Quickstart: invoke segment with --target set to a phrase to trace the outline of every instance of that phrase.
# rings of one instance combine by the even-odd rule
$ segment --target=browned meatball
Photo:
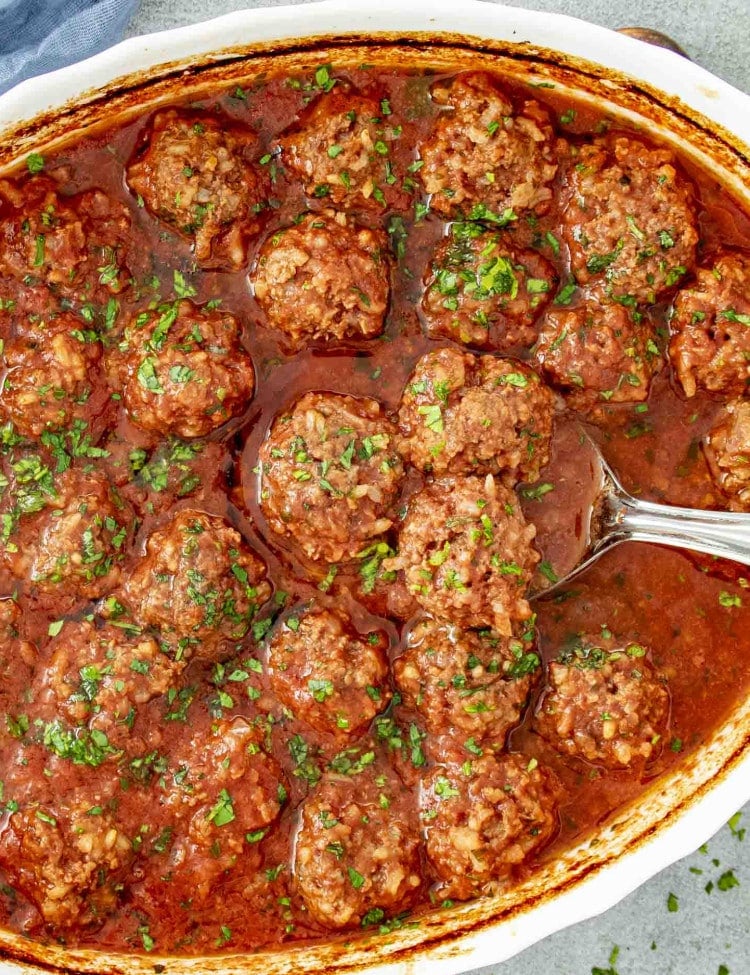
[[[496,636],[492,631],[465,630],[428,618],[420,622],[410,631],[406,651],[394,662],[394,675],[405,704],[419,712],[428,731],[436,735],[451,734],[463,740],[478,742],[487,739],[490,743],[502,745],[509,730],[519,722],[540,663],[539,657],[521,640]]]
[[[373,631],[363,636],[356,632],[348,618],[340,611],[314,610],[298,615],[291,615],[277,628],[270,641],[268,658],[271,686],[280,702],[290,709],[295,717],[306,722],[317,730],[345,738],[360,733],[389,702],[391,694],[388,684],[387,638],[382,631]]]
[[[306,394],[287,412],[277,417],[260,451],[262,470],[261,506],[272,530],[278,534],[292,537],[309,558],[335,562],[352,559],[372,541],[390,528],[393,522],[391,511],[402,479],[403,465],[395,449],[396,429],[383,415],[380,405],[374,400],[336,394],[311,392]]]
[[[55,183],[45,177],[38,177],[21,184],[0,181],[0,272],[24,282],[42,281],[62,296],[89,303],[106,303],[108,296],[120,292],[126,285],[130,275],[125,263],[130,255],[126,244],[131,228],[130,216],[126,208],[97,190],[70,197],[60,197]]]
[[[698,269],[696,283],[678,292],[670,325],[672,334],[669,353],[678,378],[687,396],[692,397],[698,388],[729,394],[741,394],[747,389],[750,373],[750,257],[739,254],[727,254],[718,259],[711,268]]]
[[[493,627],[501,636],[511,636],[513,621],[528,619],[531,611],[524,594],[540,556],[531,544],[536,532],[534,526],[526,524],[515,494],[488,475],[485,479],[474,477],[443,477],[426,486],[411,499],[400,531],[397,556],[382,561],[386,571],[401,570],[407,587],[419,604],[429,612],[463,627]]]
[[[160,627],[165,638],[177,642],[184,653],[209,661],[226,651],[226,644],[243,640],[259,608],[270,597],[271,587],[266,580],[266,565],[244,542],[241,535],[222,518],[191,509],[182,509],[164,526],[150,535],[146,544],[146,554],[136,566],[124,588],[125,595],[132,605],[135,617],[143,624]]]
[[[285,333],[294,346],[299,346],[307,339],[342,340],[348,338],[372,338],[381,334],[388,305],[389,283],[386,240],[384,233],[352,224],[343,213],[325,211],[319,214],[308,214],[299,222],[272,235],[263,245],[252,278],[255,295],[271,326]]]
[[[124,402],[131,419],[144,429],[188,438],[206,435],[245,409],[253,395],[254,377],[252,362],[239,343],[239,324],[231,314],[199,308],[187,300],[157,308],[144,323],[140,315],[131,321],[118,348],[109,357],[110,369],[117,384],[121,385]]]
[[[44,430],[61,428],[86,418],[86,406],[97,380],[97,371],[102,349],[97,341],[88,341],[80,321],[71,314],[63,313],[58,318],[21,325],[14,336],[5,338],[2,348],[2,365],[5,371],[0,396],[0,413],[12,422],[19,433],[26,436],[38,438]]]
[[[572,270],[580,284],[599,283],[610,295],[630,298],[638,303],[653,303],[693,269],[698,238],[691,186],[678,170],[672,153],[665,148],[652,149],[638,139],[622,136],[598,139],[580,148],[568,173],[569,201],[564,212],[564,235],[570,249]]]
[[[193,732],[178,741],[169,753],[169,773],[158,778],[159,802],[173,831],[169,836],[164,873],[170,876],[168,899],[203,901],[228,870],[239,864],[245,867],[259,864],[258,844],[278,817],[286,792],[280,766],[266,751],[263,727],[239,717],[212,721],[208,729]],[[154,896],[165,897],[164,884],[159,884]]]
[[[303,804],[301,823],[295,846],[294,874],[297,887],[311,916],[326,927],[339,929],[408,909],[421,886],[418,829],[411,795],[391,769],[372,764],[353,776],[328,772]]]
[[[710,432],[706,441],[706,453],[712,475],[716,484],[729,498],[729,507],[734,510],[743,511],[750,511],[750,400],[738,399],[726,404],[724,412],[719,421]]]
[[[536,101],[527,100],[517,112],[502,88],[488,74],[468,73],[458,77],[448,87],[441,81],[432,88],[432,100],[443,109],[432,132],[418,147],[424,164],[418,172],[426,192],[432,194],[431,208],[444,217],[468,216],[472,219],[486,219],[488,211],[496,218],[502,218],[506,211],[546,210],[552,198],[551,184],[558,169],[559,140],[554,135],[547,109]]]
[[[380,208],[386,205],[384,193],[390,173],[391,145],[400,131],[381,116],[381,104],[374,99],[356,93],[338,84],[332,91],[317,98],[303,114],[295,128],[280,138],[282,165],[301,182],[308,197],[329,200],[336,205],[350,208],[370,205]]]
[[[548,666],[548,689],[542,701],[537,720],[538,731],[559,751],[610,768],[626,767],[638,762],[644,762],[653,756],[665,729],[669,704],[669,696],[664,681],[659,678],[646,658],[646,648],[633,642],[618,648],[614,640],[580,641]]]
[[[193,241],[196,261],[204,267],[227,265],[236,268],[244,264],[246,239],[259,229],[258,213],[266,206],[268,186],[265,174],[255,165],[257,146],[252,131],[235,128],[219,118],[167,110],[155,114],[144,146],[136,159],[128,166],[127,177],[130,188],[141,196],[150,210]]]
[[[71,468],[55,478],[37,457],[23,457],[14,465],[16,481],[13,492],[14,507],[9,516],[15,527],[9,534],[3,553],[7,565],[16,578],[27,581],[34,589],[89,599],[95,599],[114,589],[120,580],[123,561],[126,555],[134,521],[133,511],[119,496],[104,474]]]
[[[455,746],[446,750],[443,760],[431,768],[424,779],[421,791],[421,817],[425,832],[427,856],[441,881],[440,895],[464,899],[492,890],[493,881],[502,880],[551,840],[559,828],[557,809],[557,786],[552,774],[538,765],[537,761],[518,754],[508,754],[498,758],[488,754],[477,757]]]
[[[540,470],[548,461],[554,406],[553,396],[534,371],[517,361],[489,356],[474,356],[448,347],[424,355],[418,362],[403,392],[399,414],[399,424],[402,435],[399,446],[404,459],[420,469],[438,474],[451,473],[501,474],[508,483],[537,480]]]
[[[32,902],[48,925],[59,928],[82,927],[102,922],[117,904],[126,869],[134,857],[130,839],[115,821],[111,813],[97,805],[96,794],[50,807],[32,802],[9,815],[0,844],[0,863],[10,882]]]
[[[556,290],[557,276],[550,264],[534,251],[517,249],[503,233],[486,229],[476,222],[452,223],[446,237],[439,245],[432,259],[421,304],[422,320],[430,337],[444,336],[470,346],[504,351],[532,345],[536,338],[535,322]]]
[[[645,321],[634,321],[632,313],[623,306],[601,303],[591,296],[575,307],[557,307],[550,310],[543,321],[538,342],[534,351],[546,379],[566,393],[572,405],[583,408],[599,403],[643,401],[648,397],[651,380],[663,363],[653,328]]]
[[[111,625],[97,629],[90,621],[66,622],[60,634],[52,644],[50,660],[42,676],[41,700],[50,700],[67,721],[74,725],[87,725],[89,729],[104,734],[111,745],[123,745],[138,709],[152,699],[167,692],[174,685],[186,663],[169,658],[153,637]]]

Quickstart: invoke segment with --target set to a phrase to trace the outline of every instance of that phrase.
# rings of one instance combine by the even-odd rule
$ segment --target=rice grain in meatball
[[[151,534],[146,543],[146,552],[125,583],[124,592],[136,618],[142,625],[159,627],[165,639],[178,644],[184,654],[212,661],[223,654],[227,646],[242,640],[246,635],[257,612],[270,595],[271,587],[267,581],[265,564],[246,544],[240,534],[223,518],[191,509],[181,509],[162,527]]]
[[[45,430],[58,430],[76,423],[85,423],[87,416],[87,404],[98,381],[98,367],[101,355],[100,343],[88,339],[79,319],[67,312],[49,320],[29,321],[17,327],[16,334],[5,338],[0,359],[5,372],[0,393],[0,415],[10,420],[20,434],[38,439]]]
[[[750,400],[736,399],[726,404],[718,422],[711,430],[706,440],[705,450],[714,482],[729,499],[729,509],[740,511],[750,511]]]
[[[603,402],[638,402],[647,399],[652,378],[661,367],[662,359],[654,330],[647,321],[635,322],[631,311],[619,305],[603,303],[592,297],[585,298],[575,307],[551,308],[545,316],[534,352],[546,379],[565,393],[571,405],[582,409]]]
[[[475,746],[485,740],[491,745],[502,746],[509,731],[519,722],[540,664],[539,658],[527,642],[514,638],[499,637],[490,631],[462,630],[450,624],[428,618],[419,622],[409,633],[406,650],[394,663],[394,676],[405,705],[419,712],[427,731],[434,735],[452,735]]]
[[[402,572],[407,588],[424,610],[464,628],[492,627],[502,636],[511,636],[513,622],[527,620],[532,613],[524,594],[540,556],[531,544],[536,533],[534,526],[526,524],[515,493],[488,475],[485,479],[474,477],[443,477],[427,485],[410,500],[399,534],[397,556],[384,560],[384,569]]]
[[[252,279],[255,295],[270,325],[286,335],[295,347],[314,339],[341,341],[345,339],[374,338],[382,332],[388,304],[389,282],[386,238],[382,232],[352,224],[344,214],[329,210],[305,215],[300,222],[276,232],[268,238],[261,249]]]
[[[319,609],[290,615],[274,632],[269,643],[268,660],[271,686],[278,699],[297,718],[319,731],[344,739],[361,733],[375,716],[386,707],[391,697],[387,679],[389,671],[387,656],[388,641],[382,630],[360,635],[343,612]]]
[[[618,647],[612,638],[605,641],[582,640],[548,665],[548,688],[542,700],[537,718],[537,729],[558,751],[609,768],[620,768],[646,762],[655,755],[665,731],[669,704],[668,690],[646,658],[647,650],[641,644],[631,643]]]
[[[514,870],[549,843],[558,831],[557,796],[558,788],[554,777],[535,760],[519,754],[507,754],[497,758],[487,753],[478,757],[455,745],[446,749],[442,760],[425,774],[421,789],[421,817],[426,839],[427,856],[440,881],[440,896],[465,899],[495,890],[498,882],[510,877]]]
[[[396,450],[396,431],[375,400],[328,393],[310,392],[301,397],[289,411],[277,416],[259,453],[262,467],[261,507],[271,529],[279,535],[291,537],[309,558],[334,562],[352,559],[374,539],[386,532],[394,524],[392,511],[403,475],[402,462]]]
[[[193,241],[196,261],[205,268],[226,264],[236,269],[244,264],[247,238],[258,230],[260,213],[267,203],[268,183],[265,174],[256,164],[257,146],[254,132],[233,127],[227,120],[203,115],[182,113],[172,109],[158,112],[153,118],[145,146],[127,169],[127,180],[132,191],[138,194],[153,213]]]
[[[423,162],[419,175],[426,192],[431,194],[431,209],[442,216],[475,219],[508,219],[523,211],[545,212],[550,207],[552,196],[551,184],[556,176],[561,143],[554,134],[547,109],[534,100],[525,100],[517,112],[503,89],[488,75],[479,72],[460,75],[447,88],[443,81],[436,83],[431,92],[433,101],[443,109],[432,131],[417,149]]]
[[[313,101],[294,128],[279,139],[282,166],[295,178],[301,181],[308,198],[321,199],[343,208],[369,206],[381,211],[387,204],[385,193],[389,192],[390,158],[394,142],[401,131],[383,115],[381,102],[338,85],[330,92],[322,95]]]
[[[383,918],[409,908],[420,888],[419,838],[412,796],[388,766],[369,765],[357,774],[327,773],[303,804],[301,823],[295,846],[294,874],[297,889],[313,919],[328,928],[339,929],[359,924],[367,917]]]
[[[420,469],[438,474],[501,474],[508,483],[537,480],[540,470],[548,461],[554,409],[553,396],[534,371],[516,360],[471,355],[448,347],[425,354],[418,362],[403,392],[399,414],[399,425],[402,436],[399,447],[404,459]]]
[[[425,283],[425,290],[420,306],[425,330],[430,337],[445,337],[469,346],[504,351],[532,346],[536,338],[535,322],[556,290],[557,276],[551,265],[534,251],[518,249],[504,233],[487,229],[475,222],[458,222],[451,225],[447,235],[434,252]]]
[[[694,267],[698,235],[691,187],[678,169],[674,156],[667,148],[652,149],[638,139],[622,136],[600,138],[580,147],[568,172],[568,202],[564,212],[564,237],[570,249],[572,270],[579,284],[597,284],[612,296],[629,298],[639,304],[652,304],[682,280]]]
[[[733,395],[745,393],[750,379],[750,257],[739,254],[726,254],[715,261],[713,267],[698,269],[696,283],[681,290],[676,297],[670,327],[672,335],[669,348],[670,358],[685,393],[689,397],[694,396],[698,388]]]
[[[115,384],[121,385],[124,403],[133,422],[144,429],[165,435],[170,434],[186,438],[205,436],[245,410],[255,390],[252,360],[239,343],[240,325],[233,316],[220,310],[208,310],[184,301],[160,306],[143,321],[143,316],[138,316],[129,323],[119,347],[108,357]]]

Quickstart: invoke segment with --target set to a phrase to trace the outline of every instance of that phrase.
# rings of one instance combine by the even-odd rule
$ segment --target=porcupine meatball
[[[58,317],[19,326],[14,335],[5,338],[0,359],[5,374],[0,393],[0,416],[9,419],[21,435],[37,439],[45,429],[57,429],[69,426],[75,421],[83,422],[86,417],[86,405],[97,382],[101,348],[98,342],[88,340],[79,320],[69,313],[63,313]]]
[[[116,822],[111,812],[98,806],[95,796],[80,795],[67,802],[55,802],[54,808],[35,802],[28,803],[9,815],[0,846],[0,863],[10,883],[28,898],[49,926],[61,928],[83,928],[100,924],[117,904],[127,869],[133,858],[131,840]]]
[[[114,382],[122,388],[122,396],[131,420],[146,430],[188,438],[205,436],[244,410],[253,396],[254,374],[251,360],[239,343],[239,324],[233,316],[220,310],[206,310],[186,301],[158,307],[143,324],[139,316],[130,322],[118,347],[108,358]]]
[[[511,636],[513,622],[527,619],[532,613],[524,594],[540,556],[532,546],[536,528],[526,523],[515,493],[488,475],[485,479],[474,477],[443,477],[427,485],[410,500],[399,534],[397,555],[382,562],[386,571],[401,571],[406,586],[420,606],[436,616],[447,619],[464,628],[492,627],[502,636]]]
[[[750,377],[750,257],[739,254],[726,254],[715,261],[712,267],[699,269],[695,283],[681,290],[676,297],[670,327],[672,335],[669,348],[670,357],[678,378],[687,396],[692,397],[698,388],[735,395],[746,391]]]
[[[409,634],[406,650],[394,663],[394,676],[405,705],[419,712],[426,729],[434,735],[450,734],[463,741],[478,743],[485,740],[502,746],[509,730],[519,722],[540,664],[538,655],[519,639],[496,636],[492,631],[461,630],[450,624],[427,618],[416,624]]]
[[[41,678],[40,701],[49,700],[69,724],[102,732],[113,746],[122,746],[127,738],[137,711],[150,700],[167,692],[176,682],[185,665],[184,661],[175,661],[160,646],[153,636],[132,631],[108,624],[98,629],[89,620],[78,622],[67,621],[59,635],[52,644],[49,662]]]
[[[382,105],[377,101],[337,84],[335,89],[317,98],[304,113],[295,127],[279,139],[282,166],[294,177],[301,180],[307,197],[323,199],[343,208],[372,206],[380,210],[385,204],[384,190],[388,188],[389,160],[392,144],[400,132],[382,114]]]
[[[705,450],[713,479],[722,492],[729,497],[729,506],[731,510],[750,511],[750,400],[736,399],[727,403],[719,421],[710,432],[705,443]]]
[[[262,471],[261,506],[271,529],[277,534],[291,536],[309,558],[334,562],[352,559],[373,540],[388,530],[393,523],[392,511],[403,475],[403,464],[396,450],[396,431],[375,400],[328,393],[310,392],[301,397],[289,411],[277,416],[267,439],[260,448]]]
[[[386,238],[382,232],[355,225],[343,214],[330,210],[306,215],[301,221],[270,236],[262,246],[255,270],[251,276],[255,295],[271,327],[284,333],[295,347],[316,339],[333,340],[374,338],[382,332],[388,305],[389,281]]]
[[[598,284],[609,295],[629,298],[639,304],[652,304],[693,269],[698,238],[691,186],[676,167],[676,160],[667,148],[652,149],[638,139],[624,136],[612,136],[599,139],[581,147],[568,172],[568,201],[564,211],[564,237],[570,249],[572,270],[579,284]]]
[[[526,100],[517,112],[503,89],[485,73],[468,73],[458,77],[447,87],[439,81],[431,91],[433,102],[443,109],[432,131],[418,148],[424,164],[418,172],[426,192],[432,195],[430,208],[443,217],[464,217],[484,219],[488,211],[497,219],[506,212],[543,211],[549,208],[552,195],[551,184],[557,174],[559,142],[553,131],[547,109],[534,100]]]
[[[564,392],[572,405],[585,408],[603,402],[635,402],[645,400],[648,396],[651,380],[662,364],[661,352],[656,344],[654,329],[645,321],[636,322],[631,311],[619,305],[601,303],[592,298],[585,298],[577,307],[550,309],[544,319],[534,353],[546,380]]]
[[[291,710],[294,716],[319,731],[345,738],[359,734],[381,710],[386,707],[391,697],[388,681],[387,637],[381,630],[359,635],[343,612],[320,609],[313,609],[289,616],[273,633],[269,644],[268,659],[271,686],[279,701]]]
[[[398,416],[401,435],[399,448],[404,459],[420,469],[438,474],[449,473],[501,474],[508,483],[537,480],[540,470],[548,461],[554,409],[553,395],[533,370],[519,362],[487,355],[476,356],[450,348],[442,348],[426,354],[419,360],[403,392]]]
[[[87,303],[105,304],[110,296],[123,290],[130,276],[126,263],[132,255],[129,239],[131,220],[127,209],[97,189],[66,197],[59,194],[57,184],[45,177],[38,177],[21,184],[0,181],[0,272],[23,282],[42,281],[60,296]]]
[[[440,879],[440,896],[466,899],[492,890],[495,882],[505,880],[520,865],[549,843],[558,830],[557,785],[554,776],[534,760],[519,754],[506,754],[496,758],[488,753],[476,756],[456,744],[446,748],[441,760],[426,773],[421,787],[421,818],[425,834],[427,856]]]
[[[278,816],[286,794],[281,768],[265,747],[263,726],[238,717],[213,720],[205,729],[187,732],[167,750],[168,771],[158,778],[159,805],[165,816],[165,825],[172,827],[168,840],[150,854],[164,856],[164,872],[172,879],[166,890],[162,884],[154,892],[157,901],[166,896],[171,903],[180,900],[202,902],[228,871],[239,863],[245,870],[249,864],[260,865],[259,844]]]
[[[131,604],[135,618],[142,624],[159,627],[163,638],[171,643],[176,642],[185,654],[205,660],[212,660],[222,655],[227,645],[243,640],[258,610],[270,596],[271,588],[266,579],[266,567],[260,557],[250,550],[240,535],[224,518],[191,509],[182,509],[147,539],[145,555],[136,566],[124,586],[125,599]]]
[[[556,290],[558,278],[552,266],[534,251],[519,249],[502,232],[489,230],[474,222],[458,222],[451,225],[447,235],[437,247],[428,270],[420,308],[424,329],[430,337],[445,337],[473,347],[503,351],[532,346],[538,334],[534,324]]]
[[[49,593],[60,593],[84,599],[95,599],[113,590],[119,582],[132,531],[134,516],[130,506],[121,499],[104,474],[72,468],[54,477],[37,456],[25,456],[14,464],[13,497],[16,503],[10,517],[16,524],[3,548],[5,561],[13,575],[34,589]]]
[[[389,766],[372,764],[351,775],[328,772],[302,805],[301,825],[296,839],[294,870],[297,888],[311,916],[325,927],[339,929],[358,924],[371,918],[381,919],[409,908],[421,885],[418,829],[412,796]]]
[[[151,211],[193,242],[196,261],[203,267],[227,265],[236,269],[245,263],[246,239],[259,229],[259,212],[265,207],[269,188],[265,173],[256,165],[257,147],[254,132],[234,127],[225,119],[181,112],[172,109],[159,112],[154,116],[145,146],[127,168],[127,180],[132,191],[140,196]]]
[[[669,703],[668,691],[646,658],[646,649],[638,643],[627,643],[619,648],[613,639],[599,640],[581,640],[548,666],[548,688],[542,700],[536,721],[538,730],[558,751],[609,768],[620,768],[647,761],[653,756],[666,726]]]

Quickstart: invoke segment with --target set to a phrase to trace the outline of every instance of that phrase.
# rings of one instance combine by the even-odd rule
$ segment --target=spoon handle
[[[623,492],[609,499],[608,540],[608,545],[625,540],[652,542],[727,558],[750,566],[750,515],[675,507],[637,500]]]

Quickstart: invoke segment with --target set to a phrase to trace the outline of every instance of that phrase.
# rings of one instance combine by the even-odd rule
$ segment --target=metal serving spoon
[[[655,543],[725,558],[750,566],[750,515],[723,511],[711,511],[664,505],[636,499],[624,489],[604,458],[595,442],[581,428],[578,441],[591,452],[595,487],[594,500],[588,511],[589,520],[582,533],[584,547],[580,560],[573,568],[547,588],[534,591],[533,596],[544,596],[558,590],[589,567],[604,553],[622,542],[631,541]]]

